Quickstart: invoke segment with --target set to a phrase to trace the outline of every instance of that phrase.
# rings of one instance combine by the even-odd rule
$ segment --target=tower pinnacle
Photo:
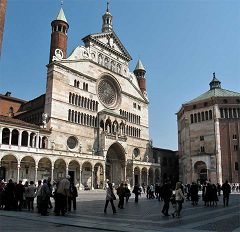
[[[209,83],[210,87],[210,90],[218,88],[221,88],[221,83],[215,76],[215,71],[213,74],[213,78],[211,82]]]
[[[111,32],[112,30],[112,18],[113,18],[110,12],[109,11],[109,2],[107,2],[107,8],[105,13],[102,17],[103,22],[102,27],[102,32]]]
[[[140,89],[143,93],[146,92],[146,82],[145,75],[146,71],[141,61],[139,59],[135,68],[134,73],[137,78],[137,79]]]

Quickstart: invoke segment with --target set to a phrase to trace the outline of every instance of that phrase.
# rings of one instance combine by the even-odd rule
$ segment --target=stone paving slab
[[[49,226],[53,232],[57,227],[62,228],[66,228],[67,231],[75,231],[77,227],[81,231],[108,231],[131,232],[146,232],[159,231],[194,232],[200,231],[203,232],[210,231],[215,232],[219,231],[220,232],[237,232],[240,227],[239,209],[240,205],[240,195],[230,195],[230,207],[223,207],[221,198],[217,207],[204,207],[201,201],[198,207],[192,207],[190,202],[185,202],[183,207],[182,218],[178,219],[174,219],[162,216],[160,212],[164,202],[159,202],[155,199],[149,201],[145,196],[141,196],[139,204],[134,203],[133,197],[131,198],[129,203],[125,205],[125,209],[119,210],[116,215],[113,215],[109,206],[108,210],[108,214],[105,215],[103,212],[105,192],[97,192],[91,191],[89,192],[81,192],[78,199],[76,212],[72,212],[66,217],[59,216],[57,217],[52,215],[45,217],[35,213],[31,213],[24,211],[20,212],[0,210],[0,223],[2,218],[12,220],[18,220],[18,221],[26,224],[26,220],[29,222],[36,223],[36,227],[40,222]],[[18,231],[19,227],[14,231]],[[0,224],[0,231],[1,229],[1,222]]]

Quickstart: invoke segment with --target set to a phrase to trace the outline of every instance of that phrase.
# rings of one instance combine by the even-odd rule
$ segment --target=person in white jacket
[[[180,213],[182,209],[182,204],[184,201],[184,195],[181,188],[182,186],[181,182],[177,182],[176,185],[175,193],[176,205],[176,212],[173,213],[172,215],[174,218],[175,214],[176,213],[176,217],[180,218],[178,217],[180,217]]]

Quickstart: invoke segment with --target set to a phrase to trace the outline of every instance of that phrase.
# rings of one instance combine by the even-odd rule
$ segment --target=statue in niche
[[[46,113],[42,113],[42,118],[43,128],[46,128],[46,126],[48,118],[48,114]]]
[[[117,133],[118,129],[117,123],[114,123],[113,128],[113,132],[116,133]]]
[[[108,66],[109,60],[110,59],[106,58],[105,57],[104,66],[108,68],[109,64]]]
[[[110,124],[107,124],[107,132],[110,133],[111,133],[111,131]]]
[[[98,57],[98,63],[102,65],[103,59],[103,58],[101,54],[99,54]]]
[[[121,73],[121,65],[119,63],[117,66],[117,72],[120,73]]]
[[[150,156],[146,155],[146,162],[149,162],[149,157]]]

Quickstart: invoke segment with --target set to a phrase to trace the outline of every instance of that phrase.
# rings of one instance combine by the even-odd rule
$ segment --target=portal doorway
[[[118,143],[113,143],[108,150],[106,158],[106,179],[110,179],[108,180],[116,185],[118,185],[122,182],[125,181],[125,152],[123,147]]]

